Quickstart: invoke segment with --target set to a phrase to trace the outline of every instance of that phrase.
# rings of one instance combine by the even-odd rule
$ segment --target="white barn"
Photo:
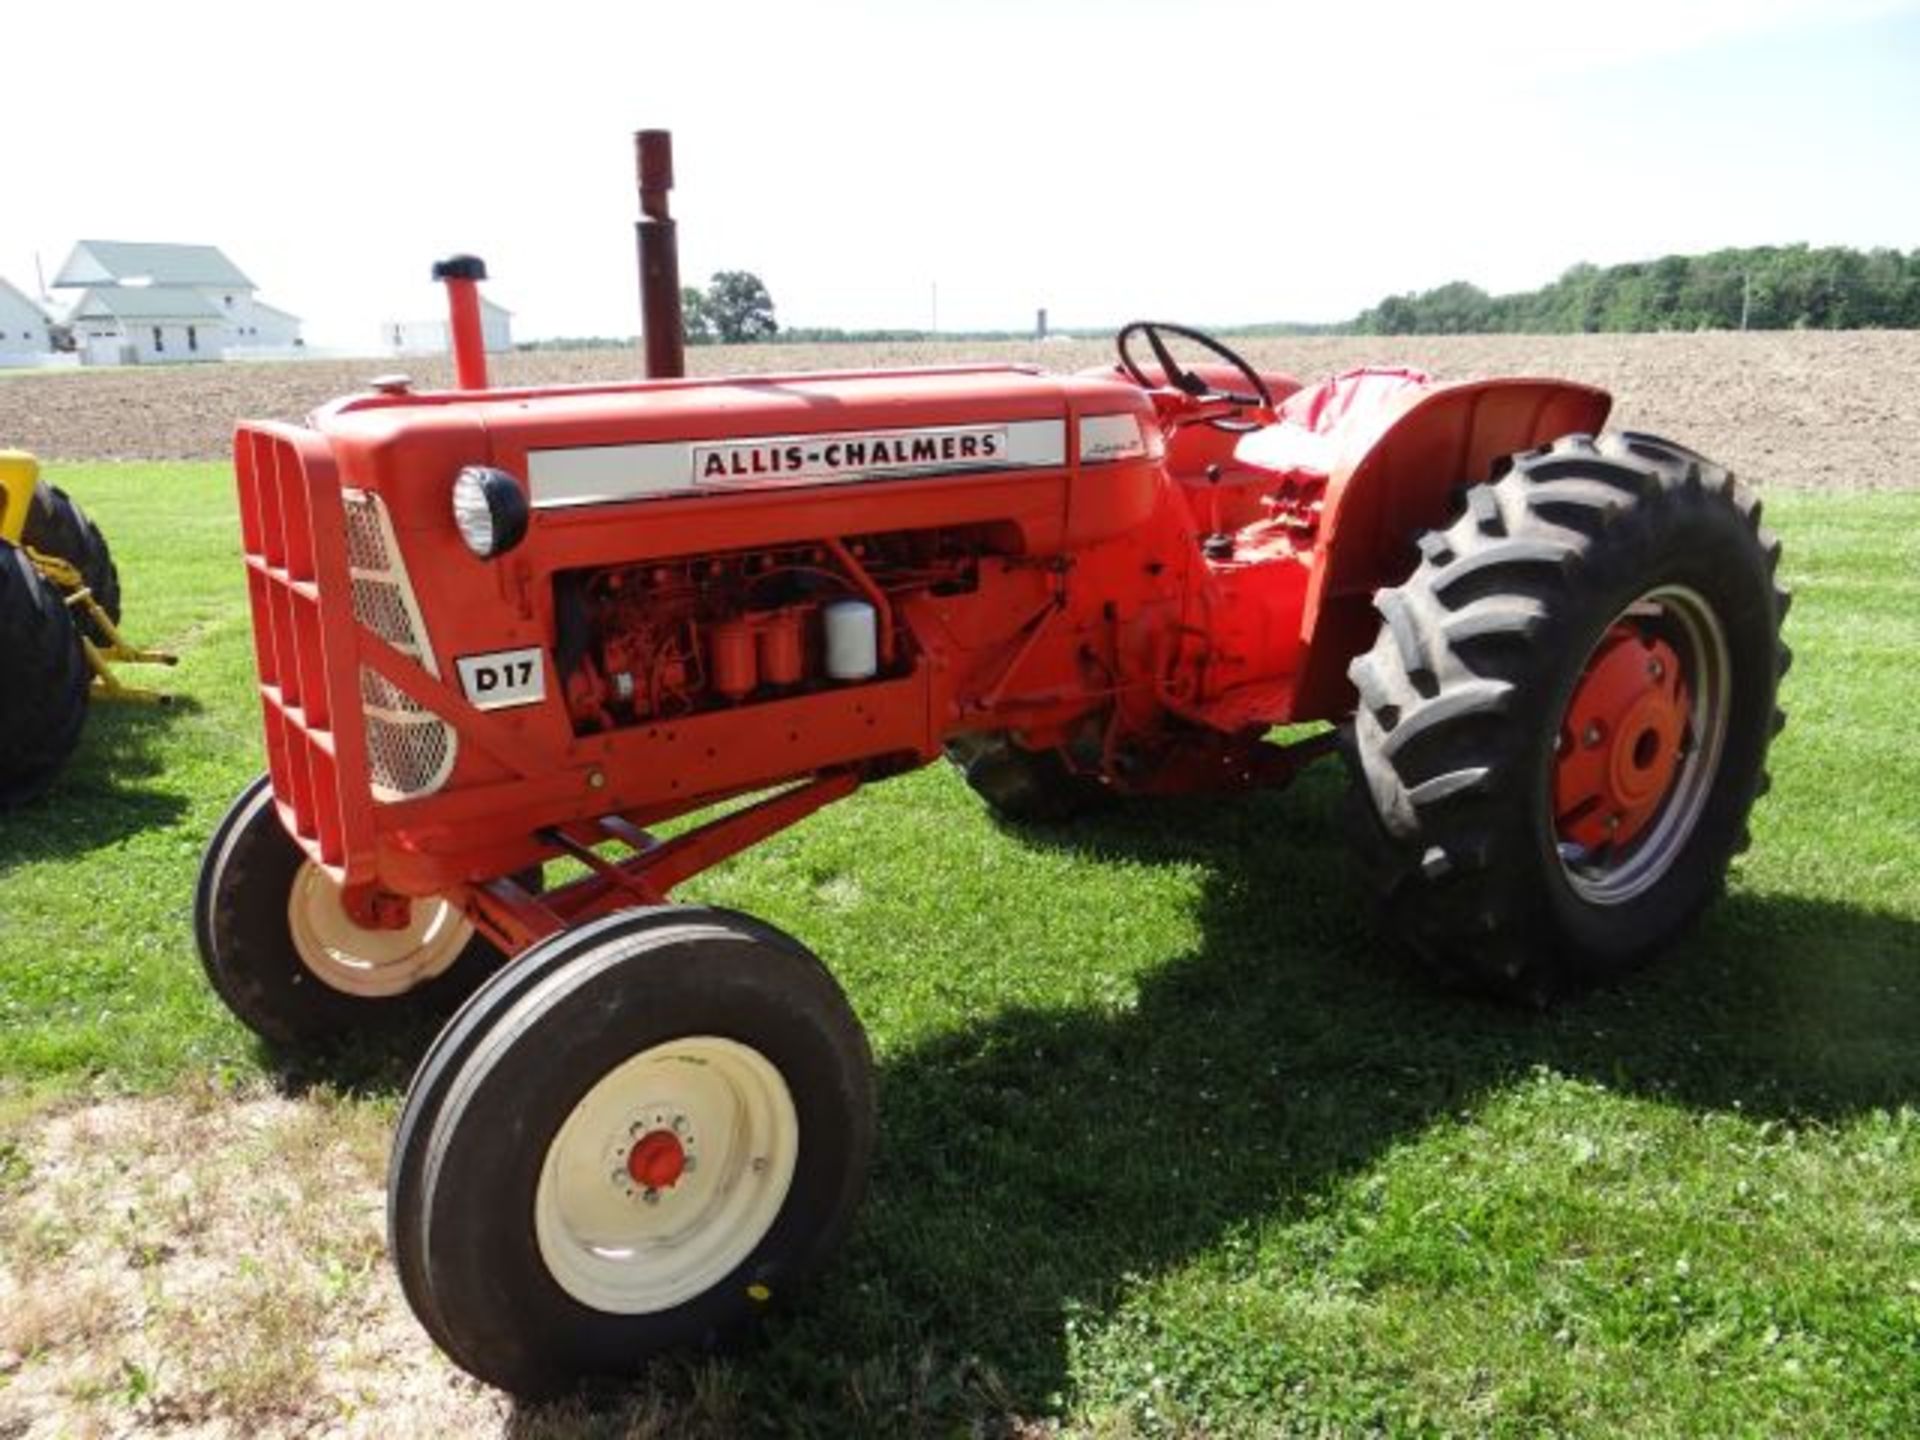
[[[381,326],[380,344],[387,352],[398,355],[432,355],[449,353],[451,349],[449,321],[444,317],[430,320],[399,320],[386,322]],[[490,353],[506,352],[513,348],[510,311],[483,295],[479,299],[484,347]]]
[[[0,366],[40,363],[41,358],[52,352],[48,315],[27,295],[0,276]]]
[[[80,291],[69,314],[77,345],[87,363],[219,360],[228,351],[289,352],[301,346],[300,318],[257,299],[255,284],[216,246],[85,240],[78,242],[54,280],[54,288]]]

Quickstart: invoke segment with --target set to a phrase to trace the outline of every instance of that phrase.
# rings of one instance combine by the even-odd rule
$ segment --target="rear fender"
[[[1499,459],[1570,433],[1597,433],[1612,405],[1606,391],[1560,380],[1490,379],[1410,392],[1404,405],[1387,408],[1376,423],[1347,446],[1328,484],[1303,617],[1304,661],[1294,709],[1295,718],[1331,718],[1351,711],[1354,697],[1345,672],[1352,657],[1371,644],[1378,625],[1371,602],[1376,590],[1401,582],[1418,559],[1415,543],[1422,533],[1449,523],[1457,487],[1489,479]]]

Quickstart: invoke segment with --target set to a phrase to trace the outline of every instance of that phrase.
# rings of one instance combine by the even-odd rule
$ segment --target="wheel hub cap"
[[[1616,625],[1599,647],[1575,689],[1562,723],[1555,779],[1555,815],[1560,838],[1588,851],[1629,844],[1646,829],[1671,791],[1683,758],[1692,707],[1679,657],[1666,641],[1643,635],[1628,625]]]
[[[628,1154],[626,1164],[628,1174],[635,1183],[653,1191],[665,1190],[677,1183],[686,1168],[686,1152],[678,1137],[669,1130],[659,1129],[643,1135]]]

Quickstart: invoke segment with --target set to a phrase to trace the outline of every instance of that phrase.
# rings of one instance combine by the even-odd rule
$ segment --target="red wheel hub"
[[[1555,778],[1554,808],[1559,838],[1590,851],[1631,842],[1653,820],[1671,790],[1681,762],[1692,706],[1680,662],[1672,647],[1625,624],[1613,626],[1595,652],[1574,691],[1562,721]]]
[[[685,1151],[678,1137],[669,1130],[661,1129],[649,1132],[639,1139],[628,1154],[626,1164],[629,1176],[638,1184],[651,1190],[664,1190],[675,1184],[684,1172],[686,1157]]]

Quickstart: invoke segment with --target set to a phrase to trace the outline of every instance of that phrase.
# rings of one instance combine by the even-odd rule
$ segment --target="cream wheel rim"
[[[410,901],[407,925],[397,929],[372,929],[359,925],[342,905],[339,885],[309,861],[297,872],[288,899],[289,926],[295,950],[305,967],[320,981],[336,991],[365,998],[386,998],[404,993],[449,969],[473,935],[472,922],[445,899],[417,898]]]
[[[604,1074],[568,1114],[548,1148],[535,1193],[534,1226],[540,1254],[551,1277],[570,1297],[600,1312],[629,1315],[658,1313],[706,1293],[742,1264],[772,1229],[791,1186],[798,1155],[798,1121],[791,1093],[775,1066],[755,1048],[716,1036],[689,1036],[649,1047]]]

